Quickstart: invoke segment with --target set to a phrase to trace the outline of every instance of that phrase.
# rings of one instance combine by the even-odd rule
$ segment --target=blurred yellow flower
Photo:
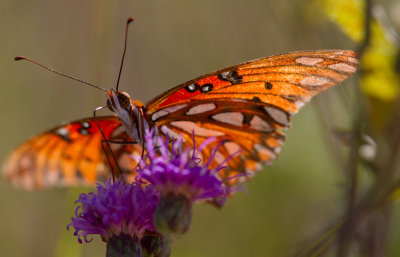
[[[364,93],[370,97],[379,99],[383,101],[390,102],[398,98],[399,90],[399,77],[395,70],[395,65],[397,50],[395,43],[390,41],[384,27],[374,20],[371,20],[371,33],[369,45],[364,51],[361,57],[361,86]],[[324,0],[324,9],[330,19],[338,25],[346,35],[356,42],[361,44],[364,39],[365,29],[365,3],[361,0]]]

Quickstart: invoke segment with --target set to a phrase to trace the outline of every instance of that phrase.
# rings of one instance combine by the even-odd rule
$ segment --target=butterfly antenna
[[[127,45],[127,40],[128,30],[129,24],[134,20],[131,16],[127,21],[125,31],[124,48],[121,63],[119,72],[118,77],[116,88],[117,93],[118,91],[118,90],[121,74],[125,57]]]
[[[108,92],[107,91],[107,90],[103,88],[97,86],[93,84],[83,80],[77,78],[60,72],[46,66],[29,58],[21,56],[18,56],[14,58],[15,61],[24,60],[31,62],[47,70],[57,74],[68,78],[88,85],[100,90]]]

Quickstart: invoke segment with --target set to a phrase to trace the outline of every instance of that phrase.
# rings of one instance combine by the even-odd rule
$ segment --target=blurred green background
[[[24,55],[56,69],[107,88],[115,87],[122,52],[124,28],[127,17],[133,16],[136,20],[130,28],[128,47],[120,88],[139,100],[146,101],[171,87],[208,72],[255,58],[297,50],[334,48],[354,50],[357,46],[329,21],[315,2],[304,0],[246,0],[219,0],[188,1],[182,0],[154,1],[122,0],[118,1],[100,0],[94,1],[0,0],[0,93],[1,136],[0,159],[4,159],[13,148],[30,137],[64,122],[91,116],[94,108],[105,104],[105,93],[53,74],[31,64],[13,61],[13,56]],[[350,92],[356,80],[352,79],[320,96],[307,106],[295,117],[285,145],[278,160],[260,174],[220,210],[211,206],[199,205],[195,207],[193,224],[188,234],[176,241],[172,256],[290,256],[309,245],[313,238],[339,218],[343,211],[343,175],[332,157],[326,138],[330,132],[322,125],[317,108],[328,102],[337,109],[335,117],[327,117],[341,128],[347,128],[351,121],[338,91]],[[84,189],[56,189],[38,192],[18,191],[1,179],[0,184],[0,257],[26,257],[69,256],[80,251],[76,236],[64,230],[75,208],[75,196]],[[96,236],[93,242],[82,246],[82,256],[104,256],[105,244]],[[400,254],[395,242],[389,241],[389,252]],[[389,7],[397,1],[386,1]]]

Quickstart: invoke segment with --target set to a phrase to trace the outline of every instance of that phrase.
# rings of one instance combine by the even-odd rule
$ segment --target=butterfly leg
[[[115,181],[114,170],[116,169],[119,175],[123,174],[118,164],[117,159],[114,154],[110,145],[109,141],[106,137],[100,125],[99,124],[98,125],[96,112],[105,108],[109,106],[102,106],[96,108],[93,113],[94,120],[96,123],[98,127],[103,139],[101,145],[111,170],[113,181]],[[111,155],[111,160],[110,158]],[[112,164],[114,163],[115,165]]]
[[[120,171],[119,172],[119,175],[121,175],[125,173],[125,171],[121,169],[121,168],[116,160],[114,153],[110,144],[123,145],[134,145],[138,143],[136,142],[127,142],[111,140],[106,140],[102,139],[101,142],[102,148],[104,152],[108,163],[112,171],[113,176],[113,180],[115,179],[113,171],[116,170]],[[135,166],[134,170],[136,168]]]

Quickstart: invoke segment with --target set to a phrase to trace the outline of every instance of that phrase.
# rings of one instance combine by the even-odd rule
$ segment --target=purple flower
[[[165,139],[158,137],[155,141],[153,138],[153,131],[146,131],[145,138],[147,153],[147,158],[141,161],[138,167],[138,175],[137,180],[141,181],[145,180],[155,187],[160,193],[162,197],[171,195],[183,197],[191,203],[200,200],[211,200],[222,206],[229,191],[228,187],[215,175],[224,168],[221,163],[216,169],[210,169],[209,165],[213,159],[218,147],[203,166],[198,164],[202,161],[198,156],[205,147],[216,139],[214,137],[208,138],[196,149],[195,141],[193,136],[193,149],[189,149],[182,150],[183,144],[181,139],[170,139],[167,134]]]
[[[112,184],[111,179],[104,185],[98,184],[97,189],[97,193],[81,194],[76,202],[81,204],[75,211],[76,217],[72,217],[72,221],[68,226],[68,230],[70,226],[75,228],[74,235],[78,236],[79,243],[82,243],[82,237],[85,242],[89,242],[93,239],[88,239],[89,235],[99,234],[104,241],[108,241],[111,237],[123,234],[136,238],[141,238],[145,232],[156,232],[153,222],[153,216],[157,205],[159,201],[159,194],[153,187],[144,185],[140,183],[125,184],[123,177]]]
[[[189,228],[192,215],[192,205],[195,201],[202,200],[207,200],[215,203],[220,206],[225,202],[226,197],[229,193],[229,188],[215,175],[223,168],[222,164],[226,162],[228,159],[214,169],[210,169],[209,165],[213,159],[218,147],[203,166],[200,165],[201,159],[198,157],[200,152],[209,144],[215,140],[215,138],[207,138],[196,150],[196,147],[193,134],[193,149],[188,148],[182,151],[183,145],[182,138],[174,140],[168,137],[168,134],[164,140],[161,136],[153,140],[153,131],[146,131],[145,138],[147,156],[139,162],[137,181],[142,182],[146,181],[156,188],[159,192],[161,197],[154,215],[154,223],[158,231],[163,235],[176,234],[184,234]]]

